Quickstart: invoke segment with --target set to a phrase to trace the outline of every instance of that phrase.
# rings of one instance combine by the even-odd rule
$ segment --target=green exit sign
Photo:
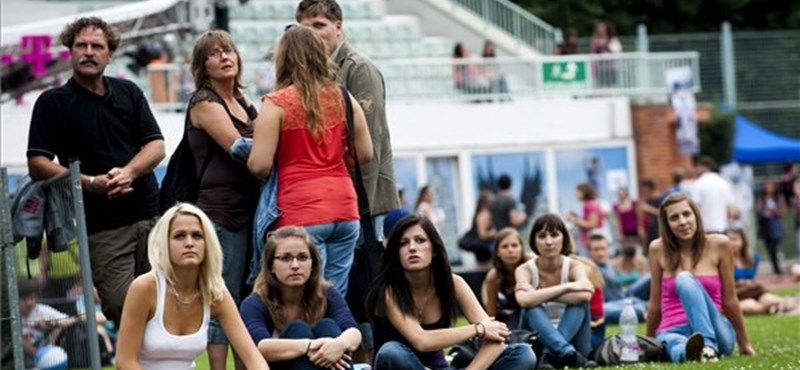
[[[543,79],[544,85],[548,86],[575,85],[584,85],[587,81],[587,61],[559,61],[557,62],[542,62]]]

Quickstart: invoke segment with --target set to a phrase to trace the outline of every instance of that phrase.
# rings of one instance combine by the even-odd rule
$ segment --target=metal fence
[[[678,67],[690,67],[696,75],[701,75],[699,67],[699,55],[695,52],[673,52],[669,53],[633,53],[557,56],[542,56],[530,58],[477,58],[455,60],[451,58],[397,59],[375,62],[385,78],[386,92],[389,99],[402,100],[434,99],[439,100],[504,100],[512,97],[531,96],[539,97],[620,95],[627,96],[666,96],[669,90],[664,76],[667,69]],[[193,87],[192,83],[181,82],[182,78],[191,78],[186,64],[157,64],[148,67],[148,74],[167,77],[148,80],[151,84],[144,89],[151,92],[150,96],[154,106],[161,108],[184,109],[188,90],[174,91],[184,86]],[[244,73],[244,81],[252,81],[254,72],[265,68],[261,63],[250,63]],[[698,83],[694,88],[699,92],[702,83]],[[248,92],[254,96],[260,94],[254,90]],[[255,89],[255,84],[249,84]]]
[[[97,332],[108,333],[97,326],[103,325],[102,316],[96,308],[96,297],[93,291],[79,167],[78,162],[73,162],[69,170],[44,182],[46,204],[37,204],[46,209],[46,233],[40,242],[33,239],[24,239],[17,244],[13,244],[10,212],[6,212],[12,199],[6,192],[7,176],[5,168],[0,171],[0,181],[4,189],[0,197],[0,206],[4,210],[2,221],[3,249],[8,296],[7,301],[10,307],[9,319],[11,323],[14,369],[51,367],[64,362],[67,368],[101,369],[100,347],[108,344]],[[23,344],[36,348],[35,354],[23,350]]]

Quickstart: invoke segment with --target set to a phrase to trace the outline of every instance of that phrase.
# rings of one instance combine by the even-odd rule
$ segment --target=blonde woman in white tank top
[[[521,328],[538,331],[545,346],[545,353],[538,368],[583,367],[595,367],[596,363],[585,359],[591,350],[590,339],[590,314],[588,304],[594,291],[594,286],[590,281],[582,264],[573,262],[568,256],[572,250],[572,243],[563,221],[557,214],[545,214],[535,220],[530,236],[531,246],[536,256],[516,269],[515,274],[516,281],[515,296],[522,310]]]
[[[191,204],[178,204],[164,213],[148,236],[148,252],[152,271],[138,277],[130,285],[123,309],[116,362],[117,369],[194,369],[196,357],[205,350],[207,343],[207,331],[209,319],[216,318],[221,324],[236,351],[247,369],[268,369],[267,364],[248,335],[237,309],[222,279],[222,251],[212,223],[201,210]]]

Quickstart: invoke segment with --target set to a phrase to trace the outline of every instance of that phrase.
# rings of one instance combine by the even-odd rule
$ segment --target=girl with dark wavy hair
[[[442,350],[474,337],[483,338],[482,345],[471,363],[470,368],[506,370],[533,369],[535,365],[535,355],[528,344],[504,344],[510,333],[507,325],[487,315],[463,278],[452,273],[444,244],[434,226],[427,218],[417,215],[409,215],[398,221],[392,229],[377,278],[367,297],[367,311],[372,317],[376,353],[375,369],[405,370],[440,369],[448,368]],[[458,327],[451,327],[460,311],[472,325]]]
[[[650,246],[651,294],[647,317],[647,335],[656,337],[665,343],[670,359],[674,362],[696,361],[717,362],[720,355],[731,355],[737,341],[741,355],[754,355],[755,351],[751,345],[745,328],[734,281],[734,258],[729,239],[725,235],[713,234],[706,235],[700,213],[694,202],[683,193],[672,193],[664,199],[659,208],[659,227],[661,237],[653,241]]]
[[[312,370],[321,369],[343,369],[351,366],[350,352],[357,348],[361,341],[361,335],[343,297],[328,283],[322,279],[320,255],[307,232],[302,227],[286,226],[268,234],[264,252],[261,270],[255,282],[254,291],[242,304],[241,314],[249,333],[272,369]]]

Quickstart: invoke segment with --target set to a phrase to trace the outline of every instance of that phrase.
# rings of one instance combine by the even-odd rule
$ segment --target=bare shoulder
[[[497,279],[497,275],[498,273],[496,269],[497,268],[491,268],[487,273],[485,279],[485,281],[494,281]]]
[[[729,239],[726,235],[720,234],[710,234],[706,236],[706,246],[712,251],[718,253],[726,253],[730,252],[730,243]]]
[[[154,272],[149,272],[139,276],[134,279],[129,288],[128,293],[145,294],[150,293],[155,294],[157,290],[157,278]]]
[[[451,274],[453,280],[453,284],[456,289],[458,289],[459,286],[468,286],[468,285],[464,279],[460,276],[454,273]]]
[[[657,238],[650,243],[649,250],[649,254],[652,259],[653,254],[659,255],[659,256],[663,254],[664,246],[663,242],[662,242],[661,238]]]

